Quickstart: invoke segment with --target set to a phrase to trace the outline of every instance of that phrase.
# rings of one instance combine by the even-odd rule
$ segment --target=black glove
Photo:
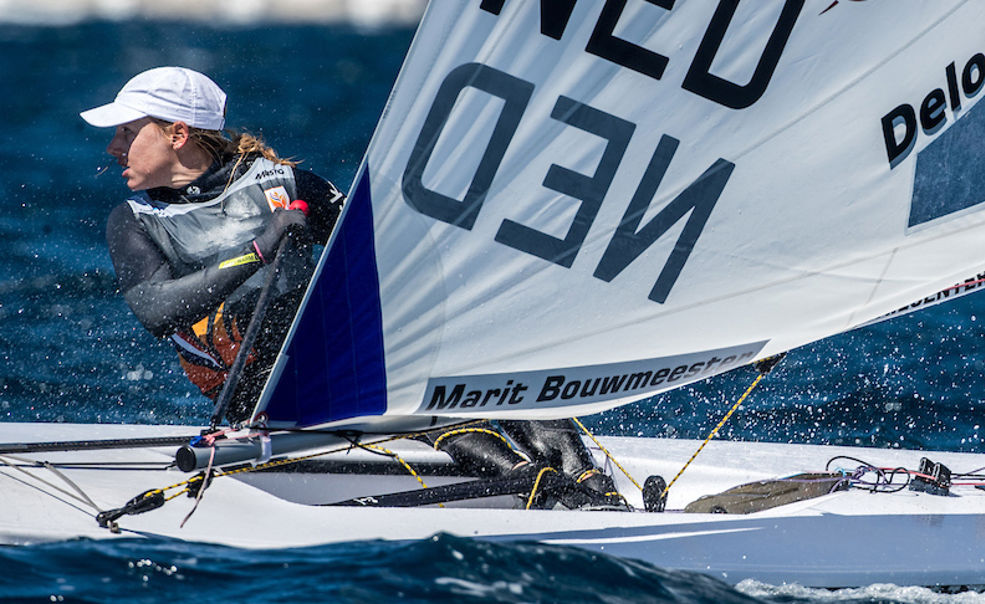
[[[290,210],[276,209],[264,231],[253,242],[264,263],[272,262],[275,256],[280,242],[284,236],[289,236],[299,240],[303,239],[307,227],[305,214],[300,210]]]

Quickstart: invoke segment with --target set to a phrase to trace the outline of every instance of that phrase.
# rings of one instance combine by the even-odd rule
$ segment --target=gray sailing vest
[[[174,277],[178,278],[210,266],[241,252],[264,230],[276,207],[286,208],[297,195],[294,171],[290,166],[277,164],[264,158],[257,158],[244,175],[233,181],[223,193],[209,201],[175,204],[156,201],[142,191],[126,200],[132,211],[168,261]],[[305,286],[314,268],[309,246],[302,254],[289,254],[282,260],[282,269],[275,285],[275,294],[279,296]],[[265,265],[226,299],[226,309],[236,309],[236,304],[262,289],[270,267]],[[270,263],[274,258],[265,258]]]

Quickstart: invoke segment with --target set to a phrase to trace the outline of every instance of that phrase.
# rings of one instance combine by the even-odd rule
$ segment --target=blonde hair
[[[251,154],[257,154],[273,162],[281,165],[296,166],[299,162],[293,159],[281,158],[274,149],[265,143],[261,137],[245,132],[238,132],[230,130],[220,131],[204,130],[196,128],[191,128],[190,139],[217,160],[221,160],[224,155],[238,155],[240,160],[245,156]]]
[[[215,161],[221,161],[228,156],[236,155],[236,162],[223,189],[227,191],[234,179],[240,165],[247,156],[252,154],[259,155],[275,163],[292,167],[296,166],[299,161],[279,157],[274,149],[265,143],[260,136],[233,130],[208,130],[189,126],[189,140],[209,155]],[[156,118],[151,118],[166,135],[171,133],[170,129],[174,123]]]
[[[237,163],[241,162],[246,155],[253,154],[259,155],[275,163],[295,167],[300,161],[279,157],[275,150],[265,143],[260,136],[233,130],[207,130],[189,126],[189,139],[216,161],[220,161],[227,156],[238,155]],[[166,134],[173,123],[163,120],[152,118]]]

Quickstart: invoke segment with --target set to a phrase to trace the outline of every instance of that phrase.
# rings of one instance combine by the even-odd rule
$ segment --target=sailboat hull
[[[361,540],[415,540],[441,532],[496,541],[531,541],[575,547],[640,560],[662,567],[702,572],[732,584],[750,578],[774,584],[793,582],[808,586],[839,587],[888,582],[903,585],[981,585],[985,556],[985,492],[970,486],[954,486],[949,497],[907,490],[876,494],[850,489],[749,514],[699,514],[680,511],[688,502],[744,483],[823,469],[830,458],[844,454],[881,467],[915,467],[923,456],[963,473],[985,465],[983,455],[759,443],[711,442],[671,489],[665,513],[517,509],[518,497],[501,497],[426,508],[335,507],[314,505],[358,496],[421,488],[411,475],[370,469],[355,473],[331,463],[310,463],[293,471],[248,472],[216,479],[182,529],[181,524],[196,502],[182,494],[150,512],[119,518],[119,533],[98,526],[93,505],[103,510],[117,508],[144,491],[178,484],[192,475],[164,468],[173,459],[174,447],[4,455],[0,475],[0,544],[23,545],[76,538],[163,537],[249,548],[297,547]],[[601,441],[640,484],[650,473],[672,477],[700,443],[680,440],[610,437]],[[198,432],[191,427],[0,424],[0,442],[22,442],[26,433],[37,442],[79,439],[151,437]],[[439,454],[415,442],[402,441],[386,446],[422,472],[422,478],[430,487],[462,480]],[[620,490],[635,508],[643,508],[640,491],[618,469],[613,475]],[[372,454],[354,450],[346,460],[383,468]],[[832,466],[855,467],[843,459]],[[49,462],[50,466],[30,464],[28,460]]]

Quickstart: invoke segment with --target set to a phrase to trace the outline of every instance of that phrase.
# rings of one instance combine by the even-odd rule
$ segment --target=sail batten
[[[837,333],[904,307],[928,292],[946,288],[985,265],[985,171],[975,170],[985,118],[977,103],[985,80],[985,5],[955,0],[926,3],[843,2],[825,11],[799,0],[771,3],[677,1],[670,10],[650,3],[543,3],[504,1],[430,4],[363,163],[337,238],[310,295],[284,353],[279,382],[269,385],[258,410],[284,424],[314,425],[365,415],[563,416],[600,411]],[[953,180],[955,166],[968,176]]]

